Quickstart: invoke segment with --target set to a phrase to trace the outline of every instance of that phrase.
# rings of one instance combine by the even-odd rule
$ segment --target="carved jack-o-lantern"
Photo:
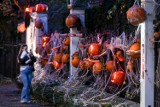
[[[146,13],[144,9],[138,6],[135,5],[131,7],[127,12],[127,18],[128,20],[131,24],[136,26],[137,25],[140,23],[142,23],[146,18]]]

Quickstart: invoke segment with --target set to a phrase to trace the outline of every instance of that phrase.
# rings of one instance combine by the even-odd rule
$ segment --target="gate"
[[[17,56],[20,46],[21,45],[7,44],[3,44],[1,45],[0,46],[0,75],[3,75],[4,77],[8,77],[13,79],[18,75],[19,71],[19,66],[17,62]]]

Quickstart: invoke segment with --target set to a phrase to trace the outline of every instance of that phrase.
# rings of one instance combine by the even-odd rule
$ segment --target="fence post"
[[[154,46],[151,42],[151,38],[153,37],[153,23],[155,11],[154,10],[154,4],[152,0],[141,0],[141,4],[144,9],[145,9],[147,14],[147,18],[144,23],[141,24],[141,73],[140,77],[141,87],[141,91],[140,106],[143,107],[154,107],[154,60]]]
[[[80,37],[79,37],[73,36],[75,37],[70,37],[70,76],[74,75],[74,74],[77,70],[77,68],[73,67],[71,61],[72,61],[71,58],[72,60],[72,56],[77,50],[78,52],[78,47],[77,47],[79,40]],[[85,14],[85,10],[79,9],[77,9],[71,8],[70,13],[71,14],[77,15],[81,22],[82,26],[84,26],[85,15],[83,14]],[[80,32],[76,29],[78,28],[70,28],[70,33],[73,34],[79,34]],[[74,4],[72,4],[74,0],[70,0],[70,4],[72,5]]]
[[[31,17],[30,26],[27,28],[26,33],[26,43],[28,46],[28,50],[32,49],[34,55],[37,57],[39,56],[35,51],[37,46],[41,45],[41,38],[42,34],[47,33],[48,29],[48,18],[47,14],[42,14],[34,12],[35,13],[31,13]],[[35,27],[35,21],[38,20],[39,20],[43,22],[43,31],[41,28],[39,29]]]

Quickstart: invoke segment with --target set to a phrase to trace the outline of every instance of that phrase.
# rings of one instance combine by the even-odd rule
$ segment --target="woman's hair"
[[[23,44],[23,46],[22,44],[19,51],[19,55],[21,53],[23,48],[27,46],[27,44]]]
[[[19,59],[21,52],[22,54],[22,49],[28,45],[26,44],[22,44],[24,45],[21,45],[19,52],[17,56],[17,62],[20,63]]]

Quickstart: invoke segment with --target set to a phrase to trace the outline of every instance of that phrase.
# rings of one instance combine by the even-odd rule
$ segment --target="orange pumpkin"
[[[76,15],[70,14],[66,19],[66,25],[68,28],[72,28],[76,27],[79,19]]]
[[[116,53],[116,57],[118,58],[119,57],[123,57],[122,51],[118,50]]]
[[[45,4],[36,4],[35,7],[35,11],[38,12],[44,12],[48,10],[48,6]]]
[[[84,60],[82,61],[80,61],[80,68],[81,70],[85,70],[86,69]]]
[[[46,43],[44,47],[45,51],[48,53],[50,53],[51,48],[50,44],[48,44]]]
[[[58,53],[54,55],[54,60],[58,62],[59,63],[61,63],[62,59],[62,54],[60,53]]]
[[[118,57],[118,59],[121,63],[122,62],[124,61],[124,57]]]
[[[46,44],[50,41],[50,37],[48,36],[42,36],[42,45],[44,48]]]
[[[133,61],[128,61],[127,66],[127,70],[129,71],[133,71],[134,66]]]
[[[77,68],[80,62],[80,58],[78,56],[74,56],[72,59],[72,66],[76,68]]]
[[[127,18],[128,20],[131,24],[136,26],[141,23],[146,19],[146,13],[144,9],[136,5],[132,6],[127,12]]]
[[[109,71],[113,71],[115,67],[114,65],[114,61],[111,60],[107,62],[106,65],[106,70]]]
[[[35,8],[33,7],[27,7],[26,9],[25,7],[25,12],[30,12],[30,13],[35,11]]]
[[[19,26],[17,28],[18,32],[22,33],[26,30],[25,23],[23,22],[17,25]]]
[[[96,73],[100,73],[103,69],[103,63],[101,62],[96,62],[93,66],[93,72]]]
[[[122,85],[125,79],[125,72],[121,71],[115,71],[117,72],[113,72],[111,75],[111,82],[118,85]]]
[[[62,57],[62,63],[64,63],[64,64],[68,62],[69,62],[69,54],[63,54]]]
[[[73,57],[76,56],[80,57],[79,56],[79,52],[75,51],[77,52],[74,52]]]
[[[117,51],[115,56],[117,57],[120,62],[123,62],[124,60],[124,58],[121,50],[119,50]]]
[[[62,67],[64,65],[61,63],[56,62],[58,61],[53,60],[53,63],[52,63],[54,67],[56,70]]]
[[[98,55],[99,55],[101,51],[101,45],[98,43],[93,43],[89,46],[88,51],[88,52],[91,56]]]
[[[40,20],[36,20],[35,23],[35,27],[39,29],[41,29],[43,26],[43,22]]]
[[[48,59],[46,58],[41,58],[41,66],[44,67],[48,61]]]
[[[94,63],[90,61],[86,60],[84,60],[80,62],[80,69],[83,70],[90,68],[92,68]]]
[[[86,60],[84,61],[85,63],[85,67],[88,68],[92,68],[94,63],[90,61]]]
[[[154,32],[154,36],[155,38],[159,37],[159,32]]]
[[[70,44],[70,37],[67,37],[63,42],[63,44],[69,46]]]
[[[140,51],[140,46],[140,42],[136,42],[134,43],[130,46],[128,50],[131,51]],[[140,52],[139,53],[135,53],[129,54],[132,58],[140,58]]]
[[[69,46],[64,45],[58,48],[61,50],[59,50],[61,54],[62,53],[66,52],[66,51],[68,47]]]

